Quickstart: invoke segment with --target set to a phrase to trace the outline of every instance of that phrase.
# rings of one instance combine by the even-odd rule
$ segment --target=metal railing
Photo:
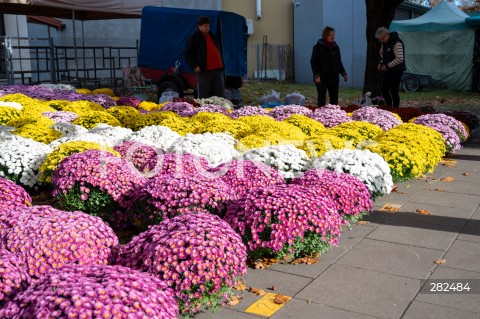
[[[115,40],[81,39],[74,40],[70,39],[34,38],[0,37],[1,50],[0,55],[0,77],[6,84],[32,84],[45,82],[56,83],[68,83],[84,85],[88,82],[99,84],[102,80],[113,82],[112,81],[123,78],[122,65],[137,65],[138,47],[138,40]]]

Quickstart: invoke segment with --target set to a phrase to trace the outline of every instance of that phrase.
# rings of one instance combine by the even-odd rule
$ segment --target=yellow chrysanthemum
[[[97,89],[94,89],[92,92],[92,94],[103,94],[107,95],[111,97],[115,96],[114,91],[109,88],[101,88]]]
[[[105,108],[103,108],[100,104],[93,102],[83,100],[81,101],[73,101],[62,107],[61,111],[68,111],[73,112],[81,116],[82,115],[86,115],[90,112],[94,111],[99,112],[106,112]]]
[[[67,100],[50,100],[52,101],[48,101],[47,104],[54,109],[58,111],[60,111],[71,102]]]
[[[290,116],[283,121],[300,128],[301,129],[303,133],[310,137],[320,134],[324,133],[326,129],[322,123],[316,120],[310,118],[306,116],[298,114]]]
[[[149,101],[143,101],[139,104],[138,108],[148,112],[152,111],[156,111],[160,110],[165,103],[159,104]]]
[[[53,129],[48,126],[42,125],[37,124],[39,123],[31,123],[22,126],[16,129],[11,133],[21,136],[25,138],[30,138],[36,141],[41,143],[48,144],[57,139],[62,137],[62,133],[57,131]]]
[[[325,132],[316,135],[309,139],[305,141],[305,145],[304,149],[309,157],[313,158],[322,156],[326,152],[332,150],[348,148],[348,146],[345,140],[337,136],[330,133],[327,129]]]
[[[21,111],[13,107],[5,106],[0,106],[0,125],[5,125],[9,122],[21,116]]]
[[[220,113],[214,112],[200,112],[190,119],[195,123],[196,129],[195,133],[201,134],[207,132],[213,133],[226,132],[230,133],[234,137],[242,136],[251,129],[246,123],[234,120],[228,116]]]
[[[106,112],[91,111],[81,115],[71,123],[82,126],[89,130],[97,126],[98,124],[103,123],[113,126],[121,126],[120,122],[112,115]]]
[[[39,170],[41,174],[39,178],[40,182],[46,182],[50,183],[54,171],[57,167],[60,162],[65,158],[73,154],[82,152],[90,149],[103,150],[108,152],[116,156],[120,157],[120,154],[111,148],[97,143],[92,142],[80,141],[73,141],[69,142],[63,143],[58,146],[49,154],[45,160],[41,165]]]
[[[137,122],[141,117],[141,115],[139,111],[133,107],[129,106],[116,106],[108,109],[107,112],[116,118],[121,124],[124,127],[134,130],[136,126]]]
[[[168,111],[164,112],[155,112],[146,114],[139,118],[136,124],[136,130],[140,130],[142,128],[147,126],[154,125],[166,126],[179,134],[183,136],[189,133],[193,133],[196,129],[195,122],[188,118],[184,118],[173,112]]]
[[[86,88],[77,88],[76,91],[76,93],[83,94],[91,95],[92,93],[92,91]]]
[[[354,121],[350,122],[345,122],[334,127],[329,130],[329,133],[351,142],[353,147],[357,147],[357,145],[363,142],[374,139],[377,136],[383,133],[383,130],[378,126],[374,124],[366,122],[360,121]]]

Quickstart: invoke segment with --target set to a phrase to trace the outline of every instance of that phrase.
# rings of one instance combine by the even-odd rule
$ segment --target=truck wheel
[[[163,92],[169,90],[177,92],[179,95],[179,97],[183,97],[183,93],[179,86],[179,85],[174,82],[170,81],[164,81],[158,85],[157,96],[157,101],[159,100]]]
[[[402,87],[405,92],[415,92],[419,90],[420,90],[421,84],[419,79],[415,76],[409,75],[410,76],[406,76],[402,81]]]

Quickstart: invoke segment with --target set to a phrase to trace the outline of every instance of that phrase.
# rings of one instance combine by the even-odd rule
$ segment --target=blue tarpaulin
[[[208,16],[211,21],[211,30],[220,40],[222,47],[225,65],[225,76],[241,76],[247,75],[247,30],[246,21],[243,16],[231,12],[208,10],[184,9],[148,6],[143,8],[142,15],[140,45],[138,60],[138,66],[162,70],[167,70],[175,65],[176,60],[180,61],[180,70],[188,72],[192,71],[184,58],[184,51],[187,40],[190,34],[198,29],[197,21],[200,16]]]

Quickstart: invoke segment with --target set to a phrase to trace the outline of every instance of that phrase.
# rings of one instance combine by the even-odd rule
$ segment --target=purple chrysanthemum
[[[420,116],[414,120],[414,124],[421,124],[429,126],[429,124],[440,125],[445,125],[451,128],[458,136],[462,142],[467,140],[468,135],[465,128],[460,121],[451,116],[443,114],[426,114]]]
[[[135,108],[139,108],[138,107],[142,101],[141,100],[134,96],[124,96],[122,97],[116,101],[116,105],[119,106],[131,106]]]
[[[279,171],[263,163],[246,160],[234,160],[230,162],[222,164],[214,169],[210,174],[218,175],[220,179],[230,186],[235,198],[241,198],[252,189],[258,187],[266,187],[270,185],[284,185],[285,181],[279,172]]]
[[[382,130],[387,131],[396,126],[402,122],[390,112],[385,110],[379,109],[375,107],[363,107],[354,111],[352,114],[352,119],[356,121],[362,121],[371,123],[379,126]]]
[[[17,218],[6,221],[10,227],[3,239],[5,248],[18,256],[20,260],[24,262],[30,276],[38,277],[52,269],[59,269],[71,263],[90,265],[95,264],[106,264],[111,256],[112,250],[118,243],[118,239],[112,229],[99,218],[84,213],[79,211],[69,212],[62,211],[48,206],[35,206],[19,209],[10,214]]]
[[[171,102],[166,104],[162,107],[161,111],[171,111],[178,114],[178,115],[188,117],[193,116],[198,113],[197,112],[192,104],[185,102]]]
[[[265,188],[258,188],[254,189],[228,207],[225,219],[242,237],[247,246],[250,258],[272,256],[276,258],[282,258],[288,255],[295,256],[314,255],[324,251],[332,244],[338,244],[342,222],[342,219],[338,213],[335,205],[330,198],[318,195],[315,191],[299,185],[276,185]],[[318,237],[308,244],[302,243],[307,237],[311,240],[311,236]]]
[[[328,105],[316,109],[313,114],[312,118],[322,123],[325,127],[330,128],[345,122],[350,122],[352,120],[345,111],[340,108],[340,106],[336,105],[328,104]]]
[[[279,121],[282,121],[293,115],[298,114],[303,115],[309,117],[311,117],[313,112],[309,109],[306,107],[298,105],[287,105],[283,106],[278,106],[276,107],[267,114]]]
[[[7,179],[0,177],[0,212],[2,213],[18,207],[24,207],[31,206],[32,200],[30,196],[22,187]]]
[[[120,266],[96,265],[70,265],[58,270],[53,271],[43,276],[26,290],[18,294],[16,298],[0,310],[0,317],[17,319],[56,318],[116,318],[133,319],[154,318],[177,319],[178,309],[172,292],[163,281],[147,274]]]
[[[198,113],[199,112],[210,112],[221,113],[225,115],[228,115],[228,113],[227,109],[221,106],[212,104],[204,104],[196,109]]]
[[[70,209],[81,210],[90,214],[99,216],[103,218],[115,228],[122,228],[128,219],[124,211],[118,208],[125,207],[135,189],[139,188],[146,183],[146,179],[140,176],[136,170],[131,170],[124,160],[107,152],[99,150],[88,150],[82,153],[76,153],[66,158],[61,162],[53,173],[52,182],[54,188],[53,195],[58,197],[64,205]]]
[[[268,116],[268,114],[266,110],[259,106],[244,106],[239,109],[235,110],[230,113],[230,116],[234,119],[238,119],[239,117],[246,116],[261,115]]]
[[[246,250],[239,235],[224,221],[215,215],[207,214],[185,214],[166,220],[135,237],[131,242],[121,248],[117,257],[117,264],[147,272],[166,281],[169,287],[173,288],[180,305],[180,313],[186,315],[195,313],[202,304],[208,307],[208,301],[224,298],[225,288],[234,286],[236,277],[246,273]]]
[[[62,123],[66,123],[64,122],[70,123],[76,119],[77,117],[78,119],[78,114],[72,112],[64,111],[57,111],[55,112],[44,112],[42,113],[44,116],[53,120],[57,123],[61,122]]]
[[[439,123],[434,123],[433,121],[428,123],[423,124],[423,125],[430,127],[434,129],[441,134],[445,141],[446,149],[447,152],[451,153],[455,153],[456,151],[461,149],[461,142],[459,137],[455,131],[449,126]]]
[[[310,169],[303,175],[292,180],[292,184],[302,185],[316,192],[320,195],[329,197],[335,204],[336,208],[341,216],[346,219],[353,221],[360,218],[365,214],[369,212],[373,209],[373,205],[370,193],[365,184],[358,178],[349,174],[336,172],[328,170],[320,170]]]
[[[235,198],[229,186],[219,179],[213,179],[198,175],[186,175],[179,177],[168,175],[159,175],[151,180],[142,188],[137,190],[132,196],[132,203],[130,204],[129,213],[139,227],[144,229],[147,225],[156,224],[163,220],[182,214],[194,212],[208,212],[222,216],[225,214],[227,202]]]
[[[114,151],[115,150],[120,153],[121,157],[129,164],[133,165],[133,167],[141,172],[146,172],[150,171],[155,168],[155,160],[159,155],[163,154],[163,151],[157,150],[153,147],[149,145],[136,142],[126,141],[121,144],[114,147]]]
[[[14,254],[4,249],[0,249],[0,306],[3,307],[4,303],[14,298],[17,293],[26,289],[31,282],[31,278],[28,274],[24,262]]]

